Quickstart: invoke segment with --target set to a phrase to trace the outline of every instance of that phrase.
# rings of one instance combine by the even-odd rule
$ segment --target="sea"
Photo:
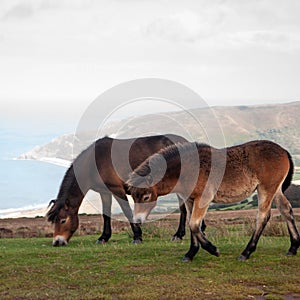
[[[39,161],[31,160],[20,160],[16,159],[19,155],[32,149],[36,146],[42,145],[48,143],[54,138],[66,133],[57,129],[43,130],[40,128],[36,128],[14,125],[8,126],[1,121],[0,134],[0,218],[5,217],[14,211],[18,211],[41,208],[47,206],[50,200],[56,197],[60,184],[67,167]]]
[[[23,160],[17,159],[20,155],[33,149],[34,147],[43,145],[48,143],[53,139],[68,133],[74,133],[73,127],[55,126],[27,126],[22,123],[3,122],[3,118],[0,122],[0,218],[15,217],[19,217],[26,216],[27,211],[34,211],[42,210],[45,212],[50,201],[56,198],[61,182],[68,166],[66,164],[62,165],[57,165],[58,161],[53,160],[52,163],[34,160]],[[173,211],[178,208],[178,203],[175,195],[167,196],[159,198],[158,204],[154,212],[164,213]],[[121,212],[118,204],[113,202],[113,212],[117,214]]]

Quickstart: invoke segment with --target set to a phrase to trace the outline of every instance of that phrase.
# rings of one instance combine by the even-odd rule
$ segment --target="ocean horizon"
[[[18,157],[34,148],[48,143],[53,139],[66,134],[67,131],[62,128],[57,130],[42,128],[37,128],[16,126],[8,126],[0,122],[0,218],[30,217],[41,216],[45,215],[48,205],[51,200],[56,198],[62,180],[70,162],[53,157],[46,157],[39,160],[17,159]],[[80,209],[85,213],[102,213],[102,204],[99,195],[91,192],[92,198],[86,197]],[[176,196],[172,195],[167,201],[161,196],[154,212],[159,213],[169,213],[179,208]],[[112,213],[117,214],[121,213],[120,207],[116,201],[113,200]],[[131,205],[133,208],[133,203],[131,200]]]
[[[15,211],[20,211],[30,209],[37,209],[44,206],[47,207],[50,200],[56,197],[61,181],[66,170],[66,166],[61,166],[46,162],[31,160],[21,160],[15,159],[22,154],[33,149],[34,147],[46,144],[54,138],[67,132],[65,128],[43,128],[26,123],[19,123],[14,120],[9,120],[2,118],[0,124],[0,214],[0,218]]]
[[[51,199],[56,198],[61,181],[67,168],[65,167],[40,161],[30,160],[0,159],[0,191],[1,195],[0,208],[0,218],[11,212],[18,210],[19,211],[31,209],[37,209],[48,205]]]
[[[48,157],[46,161],[34,160],[26,160],[10,159],[6,160],[0,159],[0,189],[1,195],[7,195],[4,197],[2,196],[0,204],[0,218],[11,218],[45,216],[50,201],[56,198],[60,185],[68,166],[67,161],[63,161]],[[79,212],[83,213],[102,214],[102,205],[99,194],[92,191],[90,191],[84,199]],[[176,196],[173,194],[164,196],[159,198],[157,205],[153,212],[161,214],[168,214],[178,209],[178,201]],[[113,198],[112,209],[112,214],[117,215],[122,214],[119,204]],[[129,197],[130,204],[133,210],[133,200]],[[59,162],[64,165],[58,165]]]

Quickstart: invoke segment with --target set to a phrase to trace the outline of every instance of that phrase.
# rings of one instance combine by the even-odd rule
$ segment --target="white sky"
[[[262,1],[232,0],[216,1],[186,0],[109,0],[0,0],[0,106],[2,114],[13,115],[34,113],[39,114],[53,114],[56,109],[66,112],[73,111],[77,116],[101,93],[117,84],[133,79],[149,77],[162,78],[178,81],[193,89],[206,100],[209,105],[233,105],[257,103],[273,103],[300,100],[300,0],[274,0]]]

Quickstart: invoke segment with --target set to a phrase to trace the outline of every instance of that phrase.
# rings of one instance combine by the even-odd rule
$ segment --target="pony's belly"
[[[247,186],[249,187],[237,188],[239,189],[223,190],[218,190],[214,198],[213,202],[220,203],[232,203],[241,201],[247,198],[252,195],[256,188],[256,186]]]

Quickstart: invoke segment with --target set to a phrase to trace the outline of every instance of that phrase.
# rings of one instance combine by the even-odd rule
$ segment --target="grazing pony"
[[[191,234],[191,243],[189,251],[185,255],[182,261],[191,261],[199,249],[199,245],[213,255],[219,256],[219,250],[207,238],[200,229],[201,223],[211,202],[222,203],[238,202],[248,197],[257,189],[259,200],[256,228],[247,246],[240,256],[239,260],[247,260],[256,248],[260,236],[270,217],[271,205],[273,201],[286,221],[289,231],[291,245],[286,255],[296,255],[300,243],[300,239],[294,218],[291,205],[283,193],[290,184],[293,173],[293,163],[290,155],[285,149],[270,141],[260,140],[250,142],[240,145],[222,149],[217,149],[205,144],[188,143],[175,147],[171,146],[164,149],[145,160],[140,166],[135,169],[127,183],[135,203],[134,212],[134,218],[137,223],[143,223],[156,203],[157,197],[174,191],[185,196]],[[160,166],[165,163],[165,171],[163,175]],[[193,173],[198,175],[192,178],[191,172],[197,170]],[[192,153],[196,149],[197,157]]]
[[[50,202],[51,207],[47,214],[48,220],[54,224],[53,245],[56,246],[66,245],[78,227],[79,223],[78,216],[78,211],[84,197],[90,189],[100,193],[102,201],[103,210],[104,226],[103,232],[96,243],[104,243],[108,241],[111,236],[111,213],[112,195],[116,198],[122,210],[129,221],[134,234],[134,243],[138,243],[142,241],[142,232],[139,225],[133,222],[132,212],[127,198],[128,190],[127,186],[124,182],[128,179],[129,173],[151,155],[157,152],[163,148],[179,142],[182,143],[188,142],[181,136],[171,135],[162,135],[120,140],[107,137],[99,139],[80,154],[74,161],[70,167],[66,172],[61,184],[58,194],[57,199]],[[181,239],[185,234],[186,209],[184,204],[178,196],[181,212],[180,223],[177,231],[173,237],[174,240]]]

